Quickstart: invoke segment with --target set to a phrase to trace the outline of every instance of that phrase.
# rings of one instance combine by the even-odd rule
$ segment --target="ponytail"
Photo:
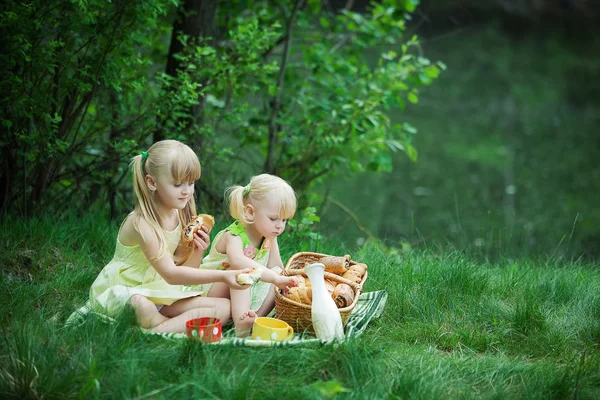
[[[244,210],[245,206],[244,198],[244,194],[245,188],[239,185],[235,185],[227,189],[225,193],[225,197],[228,202],[229,206],[230,215],[235,219],[242,221],[245,225],[251,222],[248,219]]]
[[[144,160],[142,155],[137,155],[132,158],[130,165],[133,175],[133,184],[136,200],[133,219],[133,225],[135,230],[141,235],[143,240],[148,240],[143,235],[139,226],[142,219],[148,224],[158,240],[158,252],[152,258],[152,260],[157,260],[164,256],[167,251],[167,242],[163,231],[160,226],[156,211],[156,207],[153,193],[146,184],[145,179],[146,174],[144,170]]]

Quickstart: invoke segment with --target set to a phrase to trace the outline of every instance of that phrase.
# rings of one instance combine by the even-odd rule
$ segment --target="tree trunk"
[[[3,159],[2,166],[0,170],[0,217],[5,215],[10,207],[13,193],[11,183],[11,179],[14,179],[14,175],[16,160],[8,146],[2,149]]]
[[[175,55],[183,50],[183,45],[178,38],[179,35],[188,35],[192,44],[202,38],[211,38],[209,44],[213,45],[215,40],[216,32],[216,22],[217,0],[185,0],[178,10],[177,16],[174,22],[168,56],[167,57],[166,72],[169,76],[176,77],[180,64]],[[199,104],[193,106],[190,112],[195,122],[201,124],[203,115],[204,103],[202,99]],[[154,142],[164,139],[165,135],[163,129],[158,129],[154,134]],[[201,138],[198,139],[195,144],[201,149]]]

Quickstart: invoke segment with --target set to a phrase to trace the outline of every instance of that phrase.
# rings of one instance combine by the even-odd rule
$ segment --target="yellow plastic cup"
[[[292,338],[294,331],[292,327],[284,321],[275,318],[265,317],[260,317],[255,319],[252,332],[252,338],[255,340],[263,340],[279,342],[288,340]]]

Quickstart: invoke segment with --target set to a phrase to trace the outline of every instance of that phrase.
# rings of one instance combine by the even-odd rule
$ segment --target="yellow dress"
[[[157,305],[169,305],[180,299],[207,294],[201,290],[201,285],[191,287],[182,285],[170,285],[157,273],[143,253],[139,245],[128,246],[121,243],[117,236],[115,252],[112,260],[105,266],[91,286],[89,299],[85,306],[73,313],[67,322],[90,311],[102,314],[109,317],[113,317],[123,310],[132,295],[138,294],[146,297]],[[181,227],[179,224],[174,231],[165,231],[169,254],[174,254],[179,242],[181,233]]]

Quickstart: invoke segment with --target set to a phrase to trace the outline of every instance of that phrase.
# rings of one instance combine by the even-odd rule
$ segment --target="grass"
[[[118,223],[106,222],[101,216],[89,215],[83,219],[50,217],[29,222],[5,218],[0,224],[0,259],[3,265],[0,288],[2,338],[0,346],[0,397],[7,398],[244,398],[329,398],[412,398],[427,399],[450,398],[568,398],[591,399],[600,397],[600,277],[597,265],[581,261],[564,263],[556,260],[504,259],[494,263],[482,262],[455,251],[423,250],[397,253],[371,241],[359,248],[341,247],[336,243],[320,242],[318,251],[333,254],[350,253],[353,258],[370,264],[366,291],[385,289],[390,293],[385,311],[358,340],[335,347],[276,349],[214,347],[186,341],[175,342],[142,334],[136,329],[132,312],[124,312],[112,326],[91,317],[79,328],[65,328],[63,324],[69,314],[84,302],[93,279],[112,255]],[[298,245],[295,238],[287,237],[281,242],[287,258]]]

